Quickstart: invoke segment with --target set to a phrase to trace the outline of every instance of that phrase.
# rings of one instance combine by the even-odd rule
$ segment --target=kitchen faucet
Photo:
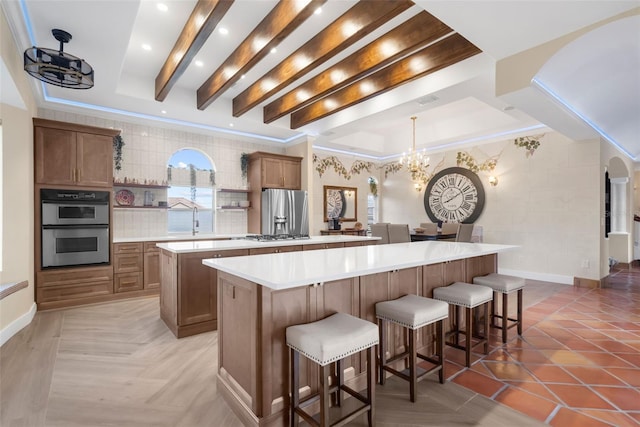
[[[197,207],[195,206],[193,207],[192,216],[192,234],[194,237],[196,233],[198,233],[197,227],[198,228],[199,228],[198,211]]]

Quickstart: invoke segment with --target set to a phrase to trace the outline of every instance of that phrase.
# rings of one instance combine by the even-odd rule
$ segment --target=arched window
[[[173,154],[167,164],[167,177],[170,186],[168,190],[168,215],[167,228],[169,233],[190,233],[196,230],[200,233],[215,233],[215,168],[207,155],[195,149],[181,149]]]

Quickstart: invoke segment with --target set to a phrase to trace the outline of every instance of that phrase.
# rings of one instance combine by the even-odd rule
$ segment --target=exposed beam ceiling
[[[292,0],[281,0],[250,34],[197,91],[197,109],[204,110],[227,89],[240,79],[250,69],[269,53],[271,49],[277,45],[314,13],[316,9],[324,4],[327,0],[311,0],[307,2]]]
[[[416,49],[423,47],[453,31],[453,30],[424,10],[416,15],[333,66],[324,71],[282,96],[276,99],[264,107],[264,123],[270,123],[282,117],[319,99],[324,96],[349,84],[366,75],[391,63]]]
[[[303,108],[291,114],[291,128],[295,129],[366,100],[421,77],[447,67],[482,52],[478,48],[460,35],[456,33],[360,80],[335,92],[323,99],[318,100]]]
[[[362,1],[357,3],[345,13],[259,79],[243,92],[233,99],[233,116],[238,117],[265,100],[277,92],[364,37],[377,28],[411,7],[414,3],[407,0],[378,2]]]
[[[155,80],[155,100],[163,101],[173,86],[179,79],[231,6],[235,0],[198,0],[178,39],[162,67]]]

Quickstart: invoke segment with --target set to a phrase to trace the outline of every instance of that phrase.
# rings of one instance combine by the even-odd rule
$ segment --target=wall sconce
[[[414,187],[417,192],[421,192],[422,188],[422,186],[419,182],[415,182],[414,185]]]
[[[498,178],[494,176],[490,176],[489,178],[489,182],[491,186],[497,186],[498,182]]]

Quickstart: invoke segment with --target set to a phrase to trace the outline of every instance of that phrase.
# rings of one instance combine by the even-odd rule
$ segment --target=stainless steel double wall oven
[[[41,189],[41,216],[42,268],[110,264],[110,235],[109,231],[110,193],[106,191],[49,189]]]

